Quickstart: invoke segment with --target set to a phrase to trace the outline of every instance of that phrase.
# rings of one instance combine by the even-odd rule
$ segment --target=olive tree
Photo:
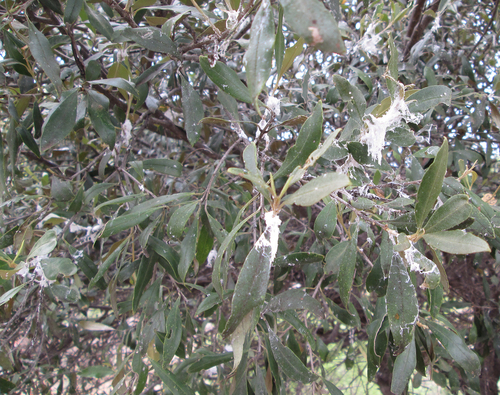
[[[179,0],[2,0],[0,86],[0,249],[0,393],[119,393],[219,394],[352,393],[353,388],[399,395],[431,384],[453,392],[496,394],[500,370],[499,268],[500,218],[497,205],[499,114],[498,2],[474,1],[239,0],[211,1]]]

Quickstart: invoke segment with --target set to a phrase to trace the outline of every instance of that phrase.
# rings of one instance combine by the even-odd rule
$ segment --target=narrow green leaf
[[[407,98],[406,102],[410,103],[408,105],[410,112],[417,113],[422,113],[434,107],[439,104],[443,103],[449,106],[451,105],[452,93],[451,89],[443,85],[433,85],[419,90]]]
[[[279,4],[279,9],[278,24],[276,33],[275,44],[275,50],[276,68],[280,73],[276,83],[278,84],[280,79],[282,75],[281,71],[283,63],[284,56],[285,50],[285,41],[283,33],[283,7]]]
[[[184,117],[184,126],[186,130],[188,139],[191,145],[194,145],[199,139],[202,126],[200,122],[204,115],[203,104],[197,92],[193,88],[190,83],[183,78],[181,78],[182,98],[182,105]]]
[[[46,151],[47,149],[51,148],[60,142],[68,136],[74,127],[76,121],[78,98],[78,90],[75,89],[74,91],[69,93],[49,114],[46,119],[43,125],[40,145],[42,151]]]
[[[87,98],[88,102],[87,106],[91,122],[95,130],[99,135],[105,144],[107,144],[111,150],[114,146],[116,137],[116,129],[111,120],[109,108],[109,99],[105,96],[90,89],[87,94]]]
[[[323,379],[323,381],[328,390],[330,394],[331,395],[343,395],[343,394],[334,384],[329,381],[325,379]]]
[[[137,98],[139,97],[139,93],[135,87],[135,84],[122,78],[112,78],[108,79],[104,79],[91,81],[86,81],[90,84],[95,85],[105,85],[114,87],[125,90],[133,95]]]
[[[107,257],[104,262],[100,265],[97,273],[94,278],[90,281],[89,289],[95,286],[99,280],[103,277],[110,267],[118,258],[122,251],[123,251],[124,247],[128,245],[127,239],[124,239],[119,242],[120,243]]]
[[[85,2],[84,5],[85,12],[91,25],[96,29],[96,31],[100,33],[110,41],[112,41],[113,35],[113,29],[110,23],[103,14],[95,11]]]
[[[323,255],[315,253],[301,252],[296,252],[298,253],[293,253],[278,257],[275,259],[273,264],[276,266],[285,267],[285,266],[302,265],[313,263],[319,263],[323,261],[324,257]]]
[[[307,43],[324,52],[334,52],[340,54],[345,53],[345,47],[336,21],[332,14],[325,7],[322,2],[315,0],[280,0],[284,10],[284,16],[288,26],[300,36],[304,38]]]
[[[256,146],[254,142],[251,142],[245,149],[243,153],[243,158],[245,165],[246,169],[251,173],[255,175],[261,175],[257,165],[257,150]]]
[[[168,314],[166,325],[166,334],[163,345],[162,363],[163,367],[167,367],[170,363],[175,354],[178,349],[182,339],[183,329],[181,316],[179,308],[180,302],[180,298],[178,298],[171,309]]]
[[[233,168],[228,169],[228,173],[244,178],[251,182],[258,191],[271,203],[271,189],[263,179],[261,173],[251,173],[246,170],[247,169]]]
[[[274,176],[275,180],[280,177],[289,175],[296,167],[304,165],[309,156],[314,150],[318,148],[322,135],[323,113],[321,100],[315,107],[312,114],[303,125],[299,133],[296,144],[289,150],[285,159],[281,167]]]
[[[0,296],[0,306],[1,306],[6,303],[14,297],[27,283],[24,283],[20,285],[11,289],[4,293]]]
[[[269,77],[272,65],[272,58],[275,39],[275,31],[273,11],[269,0],[264,0],[261,4],[259,9],[256,14],[252,24],[249,46],[246,52],[244,60],[250,96],[254,99],[259,95]]]
[[[337,207],[335,201],[330,201],[321,211],[318,215],[314,223],[314,231],[318,239],[323,239],[323,240],[331,238],[336,228],[337,220]]]
[[[197,214],[195,219],[188,230],[181,244],[180,259],[178,267],[178,272],[180,277],[182,281],[185,281],[186,276],[193,261],[195,257],[196,251],[196,246],[198,238],[199,224],[199,218]]]
[[[76,22],[78,18],[84,2],[83,0],[68,0],[65,7],[64,14],[64,22],[67,23],[72,24]]]
[[[273,247],[271,245],[269,232],[265,231],[260,237],[258,241],[247,256],[239,275],[237,283],[234,290],[231,307],[231,314],[222,336],[226,337],[235,331],[246,315],[250,313],[254,308],[259,307],[263,304],[269,281],[272,252]]]
[[[344,188],[350,184],[349,178],[345,174],[337,173],[327,173],[317,177],[300,188],[294,193],[286,197],[283,202],[283,205],[290,205],[295,204],[301,206],[310,206],[315,204],[324,198],[328,196],[337,189]]]
[[[81,371],[77,373],[79,377],[94,378],[100,379],[114,374],[114,371],[110,367],[101,365],[93,365],[95,366],[90,366],[81,370]]]
[[[83,200],[84,204],[88,204],[97,196],[112,187],[116,185],[117,184],[111,183],[100,183],[94,185],[90,188],[84,192],[84,198]],[[102,207],[102,205],[99,206]],[[105,202],[108,203],[110,202]]]
[[[347,102],[351,102],[353,107],[349,110],[349,115],[360,121],[363,119],[366,108],[366,100],[361,92],[357,87],[350,84],[348,80],[338,75],[334,75],[333,78],[335,84],[340,94],[343,101]]]
[[[437,232],[424,235],[424,240],[431,246],[436,249],[452,254],[471,254],[481,252],[490,252],[491,250],[487,242],[480,238],[469,233],[466,233],[461,230],[453,230],[449,231]]]
[[[338,274],[340,270],[340,266],[343,261],[347,259],[351,259],[349,255],[351,251],[350,252],[351,245],[350,241],[342,241],[331,248],[327,254],[325,260],[326,264],[324,270],[326,274]]]
[[[150,209],[154,208],[158,208],[174,201],[179,200],[181,201],[193,195],[193,193],[185,192],[183,193],[179,193],[171,195],[166,195],[148,200],[138,205],[133,207],[127,214],[138,214]]]
[[[176,177],[180,177],[182,173],[182,164],[177,161],[165,158],[154,158],[152,159],[146,159],[142,161],[142,167],[145,169],[153,170],[160,173]],[[129,162],[131,165],[136,162]]]
[[[43,120],[43,119],[39,106],[38,101],[35,101],[35,102],[33,106],[33,122],[35,131],[34,138],[36,139],[40,137],[42,132]]]
[[[198,205],[197,201],[193,202],[190,202],[182,206],[175,210],[170,219],[168,223],[167,230],[167,234],[170,238],[175,239],[180,239],[183,232],[186,226],[186,224]]]
[[[483,237],[491,238],[495,238],[495,231],[491,222],[484,213],[474,206],[471,205],[472,210],[471,212],[470,219],[473,219],[473,223],[468,226],[467,228]]]
[[[416,340],[412,339],[408,347],[399,355],[397,357],[394,363],[394,366],[392,374],[391,391],[393,393],[396,395],[402,394],[405,389],[412,374],[416,366],[416,348],[415,341]]]
[[[422,228],[422,227],[427,216],[432,209],[441,191],[447,167],[448,159],[448,142],[445,137],[443,144],[439,150],[431,166],[427,170],[423,177],[417,193],[417,201],[415,207],[415,217],[418,228]]]
[[[319,317],[323,317],[324,313],[322,308],[321,303],[305,292],[305,289],[291,289],[271,298],[263,311],[278,312],[289,310],[306,309],[314,313]]]
[[[183,380],[175,374],[169,371],[162,368],[161,364],[157,362],[152,359],[150,359],[151,364],[155,370],[155,372],[160,378],[168,389],[175,395],[195,395],[195,392],[185,384]]]
[[[269,334],[269,338],[272,352],[277,363],[283,372],[292,380],[304,383],[309,383],[316,380],[317,376],[310,371],[295,354],[292,350],[282,345],[277,335],[273,332],[271,328],[268,328]]]
[[[31,52],[37,63],[43,70],[54,85],[59,94],[61,93],[63,85],[60,76],[60,68],[53,54],[50,43],[43,33],[37,30],[35,26],[30,22],[28,23],[29,35],[29,47]]]
[[[427,234],[446,230],[458,225],[467,219],[471,215],[472,207],[468,202],[468,195],[460,194],[451,197],[440,207],[436,210],[424,227]]]
[[[349,303],[350,295],[353,283],[356,266],[356,261],[357,251],[356,244],[357,240],[352,239],[348,243],[346,251],[340,264],[338,279],[340,296],[343,303],[346,308],[349,309]]]
[[[139,267],[137,271],[137,279],[134,287],[132,303],[132,308],[134,312],[137,312],[139,305],[140,300],[145,290],[147,285],[151,279],[153,274],[155,262],[155,254],[152,252],[148,258],[145,254],[141,257],[141,261]]]
[[[102,238],[105,238],[114,235],[123,231],[139,224],[144,221],[152,215],[159,208],[157,207],[146,209],[137,213],[130,213],[130,211],[125,214],[118,217],[109,221],[106,225],[104,230],[101,235]]]
[[[244,206],[240,211],[238,215],[238,219],[237,224],[225,238],[221,244],[219,248],[217,257],[214,263],[212,275],[212,284],[221,298],[223,294],[223,288],[225,285],[224,271],[222,265],[222,260],[224,255],[236,236],[239,231],[251,218],[257,214],[257,211],[246,217],[243,221],[239,222],[240,212],[246,207]],[[215,224],[213,223],[217,221],[211,221],[211,224]],[[215,227],[211,225],[213,229]]]
[[[40,157],[40,152],[38,146],[31,133],[22,125],[18,127],[17,126],[16,131],[21,138],[24,143],[36,156]]]
[[[166,53],[174,56],[178,56],[177,48],[175,44],[171,39],[168,34],[163,33],[159,28],[148,26],[150,27],[130,28],[126,28],[118,32],[120,38],[124,38],[128,40],[133,41],[140,45],[140,46],[152,51],[162,53]]]
[[[481,365],[478,356],[468,348],[463,338],[450,330],[437,323],[430,321],[426,321],[426,324],[452,358],[456,362],[465,370],[475,375],[481,374]]]
[[[206,370],[224,363],[229,363],[233,358],[233,352],[228,352],[218,355],[209,355],[201,357],[200,360],[194,363],[188,367],[188,373],[196,373],[202,370]]]
[[[32,248],[26,260],[27,262],[31,259],[39,256],[43,256],[47,255],[53,251],[57,244],[57,236],[55,230],[50,230],[45,232],[43,236],[39,239],[37,241]]]
[[[212,67],[209,60],[206,56],[200,56],[199,60],[201,67],[211,80],[221,89],[226,93],[238,100],[247,103],[252,103],[252,98],[247,87],[240,79],[234,70],[230,68],[223,63],[218,61]]]
[[[396,254],[393,257],[390,269],[388,283],[386,298],[387,302],[387,313],[395,347],[394,354],[398,354],[402,352],[413,339],[414,326],[418,318],[419,310],[416,291],[405,266],[400,256]]]
[[[304,49],[304,40],[302,37],[291,47],[286,49],[285,52],[281,67],[279,69],[280,71],[278,77],[278,82],[280,81],[282,76],[292,67],[294,60],[301,54]]]

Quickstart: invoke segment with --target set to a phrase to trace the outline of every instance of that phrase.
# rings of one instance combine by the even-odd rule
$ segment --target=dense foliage
[[[2,0],[0,67],[0,370],[0,393],[90,393],[255,394],[380,392],[402,394],[433,382],[453,392],[496,394],[500,373],[499,285],[500,209],[497,205],[500,84],[497,1],[276,0],[175,1],[169,0]]]

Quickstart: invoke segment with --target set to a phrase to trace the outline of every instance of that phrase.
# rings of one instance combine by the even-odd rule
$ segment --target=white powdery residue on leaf
[[[114,151],[113,149],[112,156],[115,157],[120,151],[121,147],[128,147],[132,138],[132,134],[131,134],[133,127],[130,121],[130,120],[127,119],[122,125],[120,134],[119,135],[115,144]]]
[[[102,219],[98,218],[97,219],[97,223],[96,225],[84,227],[76,224],[75,223],[71,223],[69,230],[72,233],[77,233],[83,231],[87,232],[83,239],[84,242],[92,241],[92,243],[94,243],[96,239],[98,234],[103,227]]]
[[[378,53],[379,47],[378,49],[378,44],[381,39],[380,34],[375,33],[376,23],[371,22],[367,28],[363,36],[349,51],[350,53],[359,52],[360,50],[364,51],[369,54]]]
[[[415,114],[411,113],[404,99],[404,88],[400,83],[400,87],[398,95],[392,102],[385,114],[380,117],[374,117],[373,115],[369,114],[364,125],[364,129],[360,138],[360,142],[367,145],[370,156],[380,164],[382,157],[382,153],[385,143],[386,132],[400,126],[402,120],[405,120],[406,122],[419,123],[423,116],[420,114]]]
[[[226,21],[226,28],[230,30],[237,26],[238,20],[238,12],[239,11],[231,10],[226,13],[228,13],[228,17]]]
[[[218,253],[216,249],[212,249],[209,253],[207,258],[207,262],[206,266],[210,268],[212,267],[217,257]]]
[[[262,251],[265,255],[269,254],[270,263],[273,262],[277,252],[279,237],[281,221],[278,215],[277,215],[272,211],[265,213],[264,217],[266,224],[266,228],[255,244],[255,248]]]

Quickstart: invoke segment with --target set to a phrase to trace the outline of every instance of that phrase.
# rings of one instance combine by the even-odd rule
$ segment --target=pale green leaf
[[[28,23],[29,33],[29,48],[38,65],[42,68],[45,73],[54,85],[59,93],[61,93],[63,85],[60,75],[60,67],[53,54],[50,43],[44,34],[37,30],[37,29],[32,23]]]
[[[405,389],[410,378],[416,366],[416,348],[415,341],[413,338],[412,340],[405,350],[399,355],[397,357],[394,363],[394,366],[392,374],[391,391],[393,393],[396,395],[402,394]]]
[[[418,318],[419,310],[416,291],[405,266],[400,256],[395,254],[393,257],[390,269],[386,296],[387,304],[387,314],[396,349],[395,353],[398,354],[404,350],[413,339],[414,326]]]
[[[406,100],[409,104],[408,105],[409,110],[414,113],[422,113],[442,103],[447,105],[451,105],[452,94],[451,89],[443,85],[433,85],[419,90],[407,98]]]
[[[424,227],[427,234],[441,231],[449,229],[460,224],[470,216],[473,207],[468,202],[468,195],[460,194],[451,197],[440,207],[436,210]]]
[[[162,32],[159,28],[148,26],[149,27],[131,28],[126,28],[118,32],[120,38],[124,38],[127,40],[133,41],[145,48],[151,51],[178,56],[177,48],[175,44],[171,39],[168,34]]]
[[[42,134],[40,143],[42,152],[48,149],[51,148],[60,142],[68,136],[74,127],[76,121],[78,98],[78,90],[75,89],[66,96],[49,114],[45,120],[42,129]]]
[[[270,5],[269,0],[263,0],[259,9],[255,15],[250,33],[250,43],[244,59],[248,85],[251,97],[254,99],[259,95],[269,77],[272,65],[272,59],[275,36],[275,31],[273,9]]]
[[[325,7],[322,2],[315,0],[282,0],[280,2],[284,9],[284,16],[288,26],[300,36],[304,38],[306,42],[320,50],[328,53],[333,52],[341,54],[345,53],[345,47],[335,19],[331,13]]]
[[[314,223],[314,231],[318,239],[328,239],[332,237],[334,232],[336,228],[337,220],[337,207],[335,201],[330,201],[321,211],[318,215]]]
[[[181,78],[182,98],[182,105],[184,117],[184,127],[185,127],[188,139],[191,145],[194,145],[199,139],[202,126],[200,122],[204,115],[203,105],[199,95],[193,88],[190,83],[183,78]]]
[[[487,242],[480,238],[469,233],[466,233],[461,230],[452,230],[450,231],[445,231],[432,233],[424,235],[424,240],[431,246],[436,249],[452,254],[471,254],[481,252],[490,252],[491,250]]]
[[[290,348],[283,346],[278,338],[271,328],[268,328],[271,348],[275,359],[282,371],[292,380],[304,383],[309,383],[313,381],[317,378],[301,361]]]
[[[199,60],[201,68],[216,85],[226,93],[238,100],[247,103],[252,103],[252,98],[248,89],[240,79],[234,70],[230,68],[220,61],[214,62],[213,67],[206,56],[200,56]]]
[[[286,197],[282,205],[290,205],[295,204],[301,206],[311,206],[318,202],[336,190],[348,186],[350,182],[348,177],[344,174],[338,173],[327,173],[317,177],[300,188],[294,193]]]

